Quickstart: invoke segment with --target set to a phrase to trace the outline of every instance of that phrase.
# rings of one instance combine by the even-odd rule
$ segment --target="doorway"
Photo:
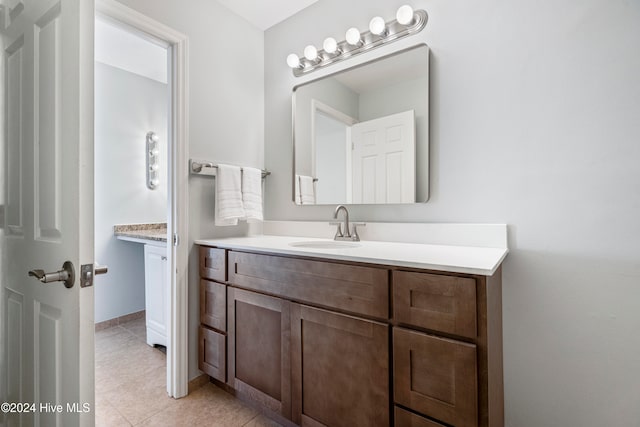
[[[136,412],[127,413],[127,406],[117,407],[121,389],[136,388],[136,382],[150,382],[146,375],[152,374],[155,387],[161,392],[167,388],[166,350],[169,312],[168,265],[171,264],[171,251],[167,251],[167,223],[171,215],[168,199],[168,152],[172,142],[169,136],[170,102],[169,61],[170,45],[120,24],[108,21],[98,16],[95,21],[94,113],[94,240],[96,261],[109,267],[108,273],[94,278],[96,335],[95,340],[95,381],[97,417],[101,417],[102,409],[111,405],[131,421],[136,419]],[[137,360],[145,360],[144,367],[133,365]],[[138,413],[148,408],[137,408]]]
[[[352,200],[352,163],[351,130],[352,126],[358,123],[357,119],[315,99],[311,100],[311,142],[312,172],[313,176],[321,185],[317,185],[316,198],[316,204],[332,204],[345,202],[350,204]]]
[[[188,187],[187,152],[188,135],[187,120],[187,74],[187,38],[178,32],[114,0],[97,0],[96,5],[96,17],[127,31],[146,41],[166,49],[167,67],[166,66],[168,124],[165,130],[167,139],[162,138],[162,131],[144,128],[142,145],[148,140],[150,131],[156,133],[160,157],[162,152],[164,140],[166,153],[166,203],[164,212],[166,216],[166,259],[162,268],[166,272],[167,290],[163,295],[166,303],[166,393],[171,397],[179,398],[187,395],[188,382],[187,365],[187,290],[187,259],[188,227],[187,195]],[[145,162],[142,167],[145,185],[149,185],[149,177],[145,176],[149,165]],[[157,178],[158,190],[162,185],[162,173]],[[148,190],[147,196],[157,190]],[[96,192],[96,200],[101,196]],[[156,254],[159,260],[163,256]],[[134,139],[139,140],[137,134]]]

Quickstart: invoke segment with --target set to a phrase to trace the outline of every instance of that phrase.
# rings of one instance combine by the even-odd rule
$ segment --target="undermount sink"
[[[293,242],[288,244],[291,246],[296,247],[318,249],[337,249],[352,248],[362,246],[358,243],[345,241],[302,241],[300,242]]]

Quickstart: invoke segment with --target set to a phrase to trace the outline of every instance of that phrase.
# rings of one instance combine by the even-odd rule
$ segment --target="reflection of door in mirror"
[[[369,204],[384,203],[415,203],[415,129],[414,110],[403,112],[359,123],[352,126],[352,153],[353,199],[349,203]]]
[[[357,120],[340,111],[313,99],[312,104],[312,158],[312,174],[320,185],[316,185],[316,204],[337,204],[346,202],[351,204],[351,170],[352,166],[351,157],[351,139],[350,135],[351,127]]]

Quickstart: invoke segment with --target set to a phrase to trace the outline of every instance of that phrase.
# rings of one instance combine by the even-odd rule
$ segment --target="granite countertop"
[[[149,223],[147,224],[132,224],[114,225],[114,234],[118,239],[144,243],[143,241],[167,242],[167,223]]]

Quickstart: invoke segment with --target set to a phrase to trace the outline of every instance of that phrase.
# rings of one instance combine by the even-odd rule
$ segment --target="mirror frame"
[[[293,86],[292,91],[291,111],[292,117],[291,135],[292,137],[292,165],[291,188],[292,202],[296,207],[309,206],[334,206],[336,203],[309,204],[305,205],[296,203],[295,190],[296,164],[296,134],[295,130],[296,126],[296,93],[299,88],[337,75],[346,72],[372,64],[420,47],[427,47],[427,91],[426,95],[427,115],[426,125],[424,130],[427,148],[424,155],[427,166],[426,176],[423,177],[426,187],[426,196],[424,200],[417,200],[412,203],[378,203],[374,204],[352,203],[337,203],[352,206],[352,205],[389,206],[405,206],[415,204],[423,204],[429,201],[431,193],[430,188],[430,176],[431,170],[430,163],[431,161],[430,150],[430,62],[431,50],[426,43],[422,42],[372,59],[322,76]],[[418,181],[418,169],[416,166],[416,184]],[[311,140],[315,140],[314,135]]]

